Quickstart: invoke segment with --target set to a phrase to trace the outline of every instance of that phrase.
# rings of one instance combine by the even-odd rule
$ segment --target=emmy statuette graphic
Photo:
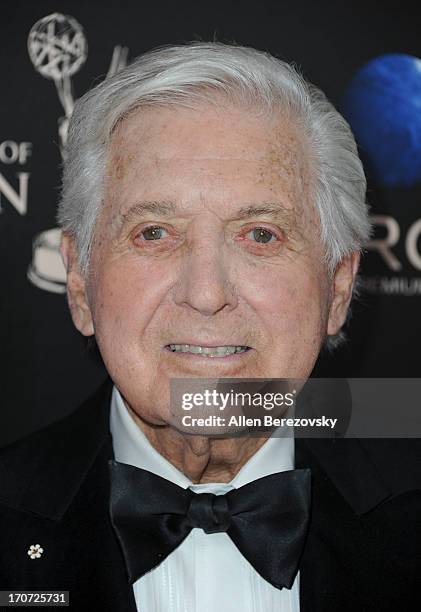
[[[72,17],[54,13],[37,21],[31,29],[28,38],[28,51],[30,59],[36,71],[46,78],[54,81],[59,99],[65,114],[58,119],[58,131],[61,156],[64,158],[68,132],[69,121],[73,112],[75,100],[73,93],[71,77],[78,72],[87,59],[88,49],[87,41],[82,26]],[[32,261],[28,268],[27,277],[36,287],[55,293],[64,293],[66,289],[66,274],[60,253],[61,230],[57,227],[42,232],[33,238]],[[115,74],[127,64],[128,51],[127,47],[115,46],[106,78]]]

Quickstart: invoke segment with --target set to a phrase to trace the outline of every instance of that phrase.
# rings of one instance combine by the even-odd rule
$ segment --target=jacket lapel
[[[114,458],[108,422],[112,383],[107,381],[94,396],[67,418],[1,451],[0,502],[3,506],[0,512],[10,526],[8,533],[2,534],[2,550],[8,550],[10,558],[1,563],[3,586],[24,590],[62,589],[70,592],[70,604],[75,609],[99,609],[109,612],[137,612],[132,587],[128,582],[124,560],[108,515],[109,485],[108,460]],[[40,543],[44,551],[40,559],[32,560],[25,554],[30,545]],[[8,577],[4,568],[8,566],[11,570]]]
[[[310,467],[312,472],[312,505],[309,531],[300,566],[300,612],[315,612],[331,610],[345,610],[347,601],[352,602],[354,610],[363,608],[358,589],[355,568],[359,555],[358,544],[361,540],[361,526],[350,502],[363,502],[366,508],[368,503],[380,501],[387,494],[369,469],[364,474],[374,487],[368,490],[368,495],[373,497],[360,499],[363,489],[358,483],[344,482],[346,472],[342,472],[345,453],[337,452],[337,441],[326,439],[297,439],[296,444],[296,468]],[[355,465],[352,474],[356,473],[357,467]],[[350,440],[339,440],[346,443]]]
[[[300,611],[305,612],[360,610],[367,608],[389,610],[394,596],[404,605],[411,594],[408,578],[413,572],[413,561],[418,545],[416,535],[421,498],[418,491],[412,499],[407,494],[421,488],[421,457],[419,441],[397,440],[319,439],[296,439],[295,444],[296,468],[310,467],[312,472],[312,509],[308,535],[300,565]],[[402,528],[402,518],[405,514],[407,524]],[[392,549],[396,557],[392,561]]]

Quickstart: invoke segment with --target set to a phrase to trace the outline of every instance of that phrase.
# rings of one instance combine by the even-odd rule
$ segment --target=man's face
[[[114,132],[109,153],[104,202],[96,228],[89,281],[86,285],[73,266],[68,285],[69,299],[75,324],[85,336],[94,333],[108,372],[132,409],[149,423],[162,424],[168,421],[169,380],[181,377],[306,378],[311,371],[326,333],[336,333],[345,314],[331,308],[336,294],[324,263],[310,181],[311,172],[304,142],[295,126],[280,117],[261,119],[241,110],[204,107],[197,110],[155,108],[133,113]],[[243,347],[236,354],[205,355],[202,348]],[[64,239],[63,253],[68,266],[72,257],[69,239]],[[186,344],[188,352],[177,351]]]

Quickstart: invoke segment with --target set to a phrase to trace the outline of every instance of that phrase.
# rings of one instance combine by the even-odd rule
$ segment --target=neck
[[[145,435],[155,450],[182,472],[195,484],[202,484],[214,482],[226,483],[231,481],[243,466],[267,440],[267,436],[263,438],[249,437],[241,437],[221,439],[204,436],[183,434],[170,426],[158,426],[152,425],[141,419],[129,406],[129,412],[137,425]]]

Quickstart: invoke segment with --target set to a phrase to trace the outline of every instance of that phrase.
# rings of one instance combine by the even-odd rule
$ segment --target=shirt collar
[[[112,391],[110,417],[110,429],[112,437],[114,453],[116,461],[129,464],[152,472],[184,488],[190,487],[196,492],[215,492],[224,493],[234,488],[238,488],[257,479],[271,474],[294,469],[294,439],[290,434],[281,436],[280,432],[275,432],[243,466],[230,483],[215,483],[195,485],[180,471],[160,454],[150,443],[145,435],[137,425],[130,414],[118,389],[114,386]]]

